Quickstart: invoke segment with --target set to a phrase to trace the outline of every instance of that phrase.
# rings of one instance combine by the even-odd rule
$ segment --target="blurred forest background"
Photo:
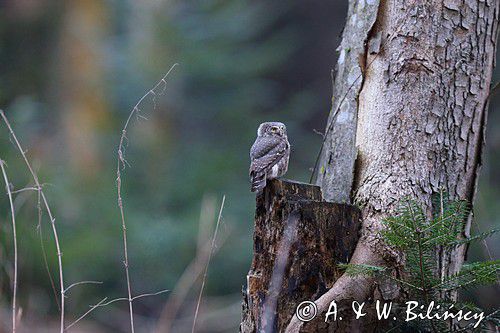
[[[241,290],[251,261],[254,201],[248,182],[248,153],[260,122],[274,120],[286,123],[293,150],[287,178],[307,182],[322,138],[312,129],[324,130],[331,103],[331,71],[335,66],[338,46],[347,8],[345,1],[256,1],[234,0],[181,1],[169,0],[119,1],[76,0],[8,0],[0,2],[0,107],[4,109],[35,166],[55,214],[61,238],[66,285],[83,280],[103,281],[101,285],[84,285],[73,288],[67,298],[68,323],[104,297],[126,297],[119,212],[116,195],[116,152],[121,129],[132,107],[176,62],[180,64],[167,79],[167,89],[154,111],[150,102],[142,108],[147,119],[132,123],[126,155],[131,166],[123,174],[124,205],[127,219],[132,286],[135,294],[172,289],[196,255],[200,214],[214,223],[223,194],[226,198],[218,251],[211,263],[197,327],[200,332],[236,332],[240,319]],[[58,310],[45,268],[37,228],[36,192],[23,192],[16,196],[19,248],[19,297],[23,323],[36,332],[54,331],[58,324]],[[500,118],[498,93],[491,101],[486,151],[475,210],[474,233],[500,226]],[[9,330],[12,264],[12,234],[7,197],[1,195],[0,208],[0,332]],[[97,309],[71,332],[128,332],[128,305],[124,302]],[[0,158],[6,160],[11,183],[18,189],[32,183],[28,172],[14,148],[3,122],[0,127]],[[149,332],[155,327],[169,293],[135,301],[137,332]],[[189,331],[200,286],[200,278],[190,289],[178,315],[172,332]],[[499,290],[496,286],[470,291],[465,296],[488,309],[498,305]],[[500,246],[497,238],[471,247],[468,259],[498,258]],[[42,229],[50,268],[57,284],[56,253],[46,217]],[[500,80],[497,69],[493,82]]]

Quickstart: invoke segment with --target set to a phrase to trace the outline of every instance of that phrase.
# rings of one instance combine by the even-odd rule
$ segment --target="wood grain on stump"
[[[274,180],[269,182],[263,193],[257,196],[256,205],[253,260],[247,278],[247,288],[244,292],[243,315],[240,331],[245,333],[256,332],[283,332],[292,317],[298,304],[305,300],[313,301],[329,289],[341,273],[336,264],[348,262],[357,242],[360,225],[359,210],[352,205],[332,203],[324,201],[319,186],[283,180]]]

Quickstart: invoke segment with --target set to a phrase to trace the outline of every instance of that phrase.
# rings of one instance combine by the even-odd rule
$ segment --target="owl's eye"
[[[278,131],[278,127],[273,126],[272,128],[271,126],[271,132],[276,133]]]

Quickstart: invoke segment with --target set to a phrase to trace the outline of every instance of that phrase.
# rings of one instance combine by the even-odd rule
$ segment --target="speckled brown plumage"
[[[260,192],[266,185],[266,180],[280,177],[285,174],[288,168],[288,164],[290,152],[290,146],[287,137],[286,128],[284,124],[279,122],[265,122],[260,125],[257,132],[257,137],[250,151],[250,157],[251,161],[249,173],[251,182],[251,192]]]

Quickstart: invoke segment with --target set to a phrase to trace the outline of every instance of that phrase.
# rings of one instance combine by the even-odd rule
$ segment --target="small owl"
[[[260,192],[266,185],[267,179],[271,179],[279,177],[285,174],[288,168],[288,164],[290,152],[290,145],[287,138],[286,128],[284,124],[279,122],[265,122],[258,127],[256,140],[250,150],[250,156],[251,162],[249,172],[251,183],[251,192]]]

